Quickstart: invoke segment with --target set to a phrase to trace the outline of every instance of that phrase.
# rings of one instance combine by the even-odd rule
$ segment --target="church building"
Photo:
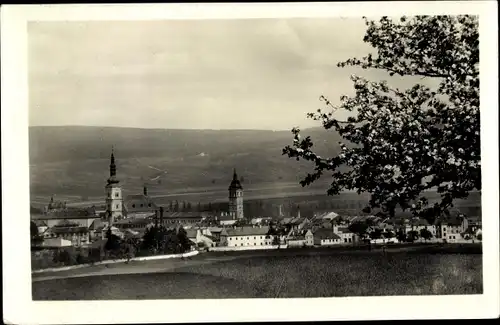
[[[110,176],[107,181],[105,188],[106,196],[106,214],[107,220],[110,226],[112,225],[115,220],[119,220],[123,217],[122,208],[122,189],[116,176],[116,167],[114,153],[113,149],[111,154],[110,171]]]

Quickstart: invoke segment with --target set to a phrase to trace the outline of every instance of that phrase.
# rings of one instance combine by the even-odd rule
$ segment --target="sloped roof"
[[[204,214],[203,216],[200,212],[164,212],[163,218],[164,220],[169,219],[189,219],[204,218]]]
[[[89,230],[99,230],[103,228],[106,224],[106,223],[99,219],[95,219],[92,223],[89,228]]]
[[[98,218],[95,213],[95,210],[91,209],[73,209],[67,208],[69,209],[53,211],[43,214],[31,214],[31,218],[35,220],[47,220],[68,219],[87,219]]]
[[[38,227],[42,227],[47,226],[46,222],[42,220],[32,220],[33,223]]]
[[[114,222],[114,224],[121,225],[147,225],[152,223],[151,220],[143,218],[134,218],[132,219],[122,219]]]
[[[197,235],[197,231],[199,230],[195,229],[186,229],[187,237],[190,238],[195,238]]]
[[[124,202],[124,206],[127,212],[129,213],[148,212],[156,210],[159,207],[155,203],[152,198],[143,194],[132,194],[134,195],[129,195],[125,198]]]
[[[351,233],[351,231],[347,228],[349,227],[338,227],[337,230],[338,232],[343,233]]]
[[[320,228],[313,232],[313,234],[315,239],[340,239],[340,237],[338,235],[334,234],[332,230],[324,228]]]
[[[226,230],[228,236],[241,236],[260,235],[265,235],[269,232],[269,228],[268,226],[264,226],[262,227],[243,227],[231,228]]]
[[[425,219],[419,218],[417,219],[413,219],[410,221],[410,225],[417,226],[428,226],[430,225],[428,221]]]
[[[88,228],[86,227],[81,227],[77,226],[79,227],[54,227],[50,228],[50,232],[56,234],[60,234],[79,233],[84,233],[88,232]]]

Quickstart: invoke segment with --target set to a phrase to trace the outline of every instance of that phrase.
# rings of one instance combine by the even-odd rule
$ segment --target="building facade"
[[[233,175],[233,179],[228,189],[229,191],[229,213],[232,219],[244,219],[243,198],[243,189],[237,175],[236,170],[234,170]]]
[[[269,235],[268,236],[269,228],[270,227],[265,226],[261,227],[238,227],[230,229],[226,229],[225,233],[221,233],[221,242],[225,242],[230,247],[238,247],[267,246],[273,244],[273,236]]]

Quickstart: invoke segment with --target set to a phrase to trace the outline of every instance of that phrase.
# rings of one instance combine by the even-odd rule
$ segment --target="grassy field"
[[[405,295],[461,294],[482,294],[482,255],[471,252],[466,252],[462,249],[446,250],[434,247],[427,248],[411,251],[395,249],[384,254],[380,251],[313,250],[305,249],[295,251],[287,250],[263,252],[204,254],[189,261],[151,261],[146,264],[132,263],[128,267],[134,269],[136,273],[109,274],[37,281],[33,281],[33,300],[40,300],[143,299],[235,298],[272,298],[352,296]],[[147,265],[149,273],[140,272]]]

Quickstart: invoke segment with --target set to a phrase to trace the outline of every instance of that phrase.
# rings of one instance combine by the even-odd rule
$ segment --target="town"
[[[41,249],[62,249],[66,247],[97,249],[100,260],[106,257],[107,244],[111,235],[120,242],[134,242],[135,252],[129,254],[135,255],[149,233],[160,228],[167,230],[170,236],[182,233],[187,239],[187,244],[179,250],[218,251],[231,251],[273,249],[300,247],[326,247],[367,244],[434,243],[467,243],[480,242],[482,238],[481,216],[468,216],[458,213],[446,218],[439,218],[432,224],[423,219],[407,217],[384,218],[380,215],[343,216],[333,211],[322,211],[309,215],[302,215],[300,209],[293,215],[285,215],[280,208],[279,216],[246,215],[243,206],[243,188],[235,169],[228,190],[228,211],[218,213],[189,211],[179,212],[177,207],[158,205],[152,197],[148,195],[148,187],[144,186],[143,193],[131,195],[123,198],[121,185],[118,177],[114,153],[110,156],[109,177],[105,186],[106,206],[103,211],[94,207],[82,208],[67,207],[65,203],[56,201],[52,198],[43,211],[31,211],[31,226],[32,246]],[[156,249],[153,254],[165,253],[166,249]],[[179,252],[174,248],[168,252]]]

